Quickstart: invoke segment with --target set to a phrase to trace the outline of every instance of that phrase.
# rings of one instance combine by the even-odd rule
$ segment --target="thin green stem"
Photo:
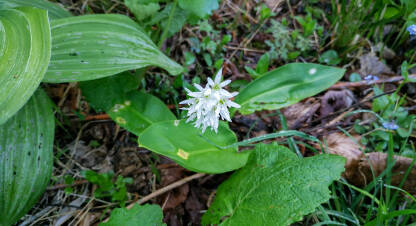
[[[392,169],[394,163],[396,162],[393,161],[394,153],[394,144],[393,135],[391,131],[389,131],[389,137],[388,148],[387,163],[387,167]],[[386,176],[386,184],[389,185],[391,184],[392,172],[392,170],[388,170]],[[386,189],[386,205],[389,206],[390,196],[390,189],[388,186]]]
[[[294,139],[293,137],[289,137],[288,142],[289,146],[291,150],[295,150],[296,154],[297,152],[298,157],[302,158],[303,156],[296,144]],[[278,113],[281,123],[283,131],[284,130],[288,130],[288,126],[287,125],[285,116],[283,114],[280,110],[275,111]]]
[[[167,38],[171,23],[172,23],[173,17],[174,16],[178,1],[176,0],[175,0],[173,4],[172,8],[170,12],[166,27],[165,27],[160,39],[158,43],[158,45],[159,49],[160,49],[165,39]]]

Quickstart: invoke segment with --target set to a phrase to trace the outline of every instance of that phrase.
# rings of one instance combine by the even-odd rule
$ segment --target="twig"
[[[77,180],[79,181],[75,181],[71,184],[59,184],[52,186],[48,187],[47,190],[48,191],[56,190],[68,187],[70,187],[86,184],[90,182],[87,180]]]
[[[308,127],[310,126],[314,123],[316,123],[328,118],[333,117],[331,116],[337,115],[356,107],[361,105],[365,103],[373,100],[382,96],[390,94],[394,92],[394,90],[390,91],[388,91],[378,95],[371,97],[372,98],[365,99],[350,106],[339,110],[328,115],[322,117],[316,118],[318,119],[313,120],[303,127],[302,128]],[[298,129],[298,127],[295,127],[291,129],[295,129],[294,130]]]
[[[233,46],[223,46],[227,49],[236,50],[240,50],[248,52],[266,53],[268,51],[263,50],[253,49],[238,47],[237,45],[237,47]]]
[[[248,20],[249,20],[253,23],[258,24],[258,21],[251,16],[250,15],[250,14],[243,10],[237,5],[233,3],[230,1],[226,1],[226,4],[235,11],[239,11],[245,15]]]
[[[99,120],[104,120],[111,119],[111,117],[107,114],[100,114],[96,115],[91,115],[85,116],[84,120],[86,121]],[[179,106],[180,107],[184,105],[178,104],[178,105],[171,104],[166,106],[170,109],[175,109],[177,105],[178,107]]]
[[[254,33],[252,33],[250,37],[239,44],[238,48],[246,48],[247,46],[252,40],[260,30],[266,23],[270,18],[267,18],[261,23]],[[279,0],[277,1],[276,1],[275,5],[272,10],[273,13],[276,10],[283,0]],[[237,49],[232,52],[232,54],[228,57],[227,61],[230,61],[239,50]]]
[[[206,175],[207,174],[202,173],[198,173],[184,178],[167,186],[157,190],[146,196],[142,198],[137,201],[130,204],[125,208],[130,209],[136,204],[142,204],[150,200],[151,199],[156,197],[164,193],[181,186],[184,184],[188,183],[188,182],[202,177]],[[106,218],[103,222],[107,222],[109,219],[110,218]]]
[[[97,115],[89,115],[85,117],[86,122],[87,121],[94,120],[102,120],[111,119],[109,115],[107,114],[101,114]]]
[[[370,81],[350,82],[340,82],[335,84],[328,89],[339,89],[350,88],[366,86],[370,86],[375,84],[388,83],[398,82],[404,80],[404,77],[400,76],[397,76],[387,79],[374,80]],[[416,79],[416,75],[414,74],[410,75],[409,74],[409,79]]]
[[[133,207],[136,203],[138,204],[142,204],[150,200],[151,199],[156,197],[175,188],[182,186],[182,185],[187,183],[192,180],[200,178],[206,175],[207,174],[202,173],[198,173],[191,176],[189,176],[171,184],[167,186],[157,190],[146,196],[138,200],[138,201],[127,206],[127,209],[129,209]]]

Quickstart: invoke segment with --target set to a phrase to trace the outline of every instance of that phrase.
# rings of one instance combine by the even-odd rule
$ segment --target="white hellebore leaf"
[[[197,92],[193,92],[186,88],[187,93],[191,98],[187,100],[180,102],[180,104],[187,104],[188,108],[181,108],[188,111],[187,115],[188,117],[187,122],[195,120],[194,124],[196,128],[201,128],[203,133],[205,132],[206,128],[211,127],[216,133],[218,129],[219,119],[226,120],[231,122],[230,114],[228,108],[231,107],[239,108],[241,106],[229,100],[238,94],[238,92],[231,93],[224,89],[223,88],[229,84],[232,80],[226,80],[221,83],[222,73],[222,67],[217,73],[214,79],[208,78],[208,83],[204,88],[198,84],[193,84],[198,90]]]

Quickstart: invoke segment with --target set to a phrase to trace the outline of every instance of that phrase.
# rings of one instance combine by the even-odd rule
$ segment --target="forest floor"
[[[366,26],[365,21],[344,21],[334,19],[334,5],[331,1],[223,0],[211,16],[194,24],[189,23],[163,43],[162,48],[169,57],[186,66],[188,71],[180,77],[182,83],[204,82],[216,72],[219,65],[223,65],[224,77],[234,81],[230,87],[236,91],[265,71],[269,71],[291,62],[304,62],[324,64],[346,68],[345,76],[337,83],[325,91],[279,111],[264,111],[249,115],[236,114],[230,126],[240,140],[278,131],[285,127],[303,132],[325,141],[329,151],[347,157],[345,177],[349,182],[363,188],[371,179],[370,164],[378,176],[386,167],[386,154],[389,138],[388,133],[370,112],[356,112],[362,110],[374,111],[397,124],[404,131],[396,131],[394,138],[396,155],[401,156],[394,168],[398,174],[405,172],[412,163],[415,153],[416,132],[413,128],[416,102],[416,86],[411,83],[400,86],[403,79],[402,63],[406,60],[411,64],[413,60],[415,39],[403,36],[395,43],[395,36],[389,37],[388,32],[405,23],[399,19],[381,24]],[[167,225],[200,225],[201,217],[213,200],[218,185],[232,174],[202,175],[189,179],[194,174],[165,157],[153,153],[137,146],[137,137],[119,126],[102,112],[95,112],[85,99],[77,83],[43,85],[57,107],[57,122],[53,176],[47,191],[34,208],[19,223],[23,225],[94,225],[108,217],[111,210],[120,206],[110,197],[98,197],[93,194],[103,184],[91,183],[92,179],[84,173],[89,170],[99,173],[101,181],[110,181],[109,191],[118,191],[126,185],[127,206],[132,203],[151,203],[161,205]],[[182,85],[176,87],[179,78],[166,75],[158,69],[149,69],[144,80],[146,91],[158,97],[168,105],[174,113],[180,115],[177,103],[186,98]],[[75,15],[98,13],[117,13],[135,17],[120,0],[58,0],[60,4]],[[297,138],[298,149],[305,156],[315,155],[313,143]],[[385,102],[393,101],[396,110],[399,106],[405,116],[385,115],[376,108],[389,108]],[[414,194],[416,189],[416,173],[414,169],[401,187]],[[311,225],[318,222],[314,212],[297,225]],[[118,176],[126,179],[116,185],[112,184]],[[392,185],[399,185],[403,177],[393,179]],[[285,139],[272,139],[283,144]],[[357,11],[357,19],[366,20],[359,15]],[[179,185],[168,186],[179,181]],[[347,191],[345,200],[351,195]],[[414,76],[411,68],[409,76]],[[408,130],[408,136],[402,135]]]

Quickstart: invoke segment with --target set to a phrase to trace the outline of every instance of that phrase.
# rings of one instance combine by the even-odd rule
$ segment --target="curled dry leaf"
[[[283,113],[286,119],[287,124],[288,128],[292,129],[296,129],[297,128],[304,123],[309,122],[312,118],[313,114],[314,115],[321,105],[319,102],[315,101],[315,99],[311,98],[304,102],[300,102],[283,109]]]
[[[374,172],[375,176],[379,176],[386,168],[387,158],[387,153],[375,152],[367,153],[365,154],[360,151],[360,146],[357,142],[360,137],[354,137],[356,141],[355,141],[341,133],[334,133],[329,135],[325,138],[327,143],[329,152],[332,154],[341,155],[347,159],[345,167],[346,169],[343,176],[351,183],[357,186],[363,187],[371,182],[373,179],[371,168]],[[396,162],[392,170],[392,186],[399,186],[407,170],[411,167],[412,159],[395,155],[394,158]],[[406,179],[402,188],[411,193],[416,195],[416,164],[413,164],[410,173]]]
[[[350,107],[354,102],[355,100],[354,94],[349,90],[345,89],[344,90],[336,91],[332,91],[332,90],[325,93],[321,100],[321,110],[320,108],[321,117],[325,117],[332,113],[342,109]]]
[[[352,178],[355,176],[358,166],[359,160],[365,155],[361,151],[358,142],[356,142],[360,140],[360,137],[354,137],[355,141],[341,133],[332,133],[325,137],[328,149],[330,153],[342,156],[346,158],[345,172],[344,172],[343,176],[348,179],[348,178]]]
[[[380,61],[378,57],[373,55],[374,54],[369,53],[360,57],[360,66],[361,64],[360,72],[363,77],[364,77],[371,74],[372,75],[389,74],[393,74],[393,71],[385,64],[381,61]]]
[[[68,144],[68,149],[73,153],[74,159],[77,162],[82,166],[99,172],[100,173],[104,173],[113,170],[113,163],[112,156],[108,155],[108,151],[105,145],[102,145],[96,148],[92,148],[84,143],[86,142],[82,141],[82,140],[77,143],[75,142],[69,145]]]
[[[386,168],[387,158],[387,153],[375,152],[371,153],[367,153],[365,157],[360,159],[359,165],[360,174],[356,177],[350,179],[352,183],[363,186],[371,182],[372,178],[371,165],[376,176],[381,174]],[[413,159],[409,158],[400,156],[394,156],[395,164],[392,170],[392,186],[399,186],[407,170],[412,167],[410,173],[406,179],[403,185],[402,189],[403,189],[413,194],[416,194],[416,164],[411,165]]]
[[[178,206],[185,202],[188,196],[189,190],[189,184],[185,184],[163,195],[159,199],[163,207],[163,209],[174,209]],[[185,177],[185,170],[182,168],[173,168],[169,169],[164,169],[160,170],[161,176],[161,182],[162,180],[161,186],[164,187],[177,181]]]

